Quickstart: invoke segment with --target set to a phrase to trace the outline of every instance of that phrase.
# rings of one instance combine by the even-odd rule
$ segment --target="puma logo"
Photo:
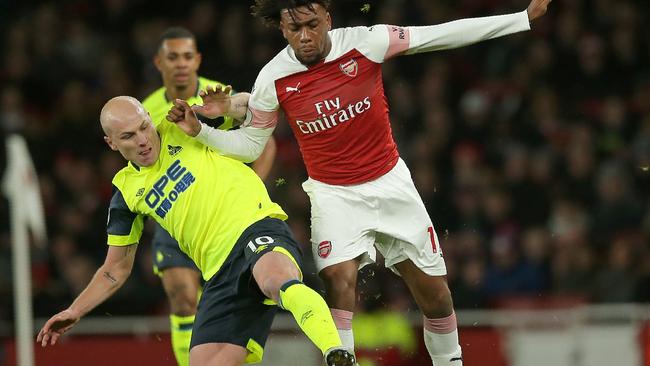
[[[300,93],[299,87],[300,87],[301,82],[298,82],[298,83],[295,87],[287,86],[285,89],[286,92],[296,92]]]
[[[463,358],[462,360],[462,357],[453,357],[455,358],[451,358],[449,362],[460,361],[462,362]]]

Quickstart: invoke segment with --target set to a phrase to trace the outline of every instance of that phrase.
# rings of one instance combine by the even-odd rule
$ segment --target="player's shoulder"
[[[377,26],[365,27],[367,26],[357,26],[351,27],[337,28],[330,31],[329,35],[332,42],[332,46],[333,50],[351,48],[356,48],[365,43],[372,34]]]
[[[327,59],[329,61],[336,59],[341,56],[346,54],[352,50],[356,50],[367,57],[376,62],[381,62],[387,46],[388,46],[388,34],[386,25],[379,24],[368,27],[364,26],[349,27],[333,29],[329,32],[332,43],[332,48]]]
[[[117,172],[112,179],[112,183],[115,189],[121,192],[127,187],[128,183],[128,177],[135,172],[137,172],[136,168],[130,162]]]
[[[332,29],[329,33],[330,37],[333,42],[338,41],[352,41],[356,40],[361,39],[368,36],[368,33],[372,30],[374,26],[370,27],[362,26],[356,26],[352,27],[345,27]]]
[[[167,103],[165,96],[165,92],[166,90],[164,86],[157,89],[143,99],[142,103],[145,109],[149,110],[150,108],[158,106],[158,105]]]

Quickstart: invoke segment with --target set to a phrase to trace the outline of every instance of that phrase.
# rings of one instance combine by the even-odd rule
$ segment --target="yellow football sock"
[[[172,314],[170,315],[171,329],[171,336],[172,348],[176,359],[179,366],[189,366],[189,351],[192,331],[195,315],[185,316],[179,316]]]
[[[332,347],[340,347],[342,344],[340,338],[328,307],[323,298],[315,291],[297,280],[292,280],[283,285],[280,292],[281,307],[292,313],[299,326],[311,341],[320,349],[323,354]]]

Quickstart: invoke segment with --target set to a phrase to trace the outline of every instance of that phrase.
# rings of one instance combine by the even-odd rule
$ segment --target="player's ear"
[[[158,71],[161,71],[161,64],[162,60],[159,54],[157,53],[156,53],[153,59],[153,62],[155,66]]]
[[[278,27],[282,34],[284,39],[288,41],[288,39],[286,33],[285,25],[283,21],[284,20],[280,20]]]
[[[104,140],[111,149],[111,150],[116,151],[118,150],[117,146],[113,143],[110,137],[106,136],[104,136]]]
[[[202,54],[199,52],[197,52],[196,55],[197,63],[197,67],[199,67],[202,61]]]
[[[326,15],[326,20],[328,27],[328,31],[332,29],[332,21],[331,16],[329,12],[327,12]]]

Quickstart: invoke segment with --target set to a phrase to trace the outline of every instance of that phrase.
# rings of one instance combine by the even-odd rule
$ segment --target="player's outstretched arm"
[[[222,154],[244,162],[251,162],[257,159],[261,154],[275,127],[274,119],[267,127],[252,127],[256,124],[252,122],[240,129],[225,131],[213,128],[201,123],[198,119],[194,110],[195,106],[191,108],[185,100],[176,99],[173,106],[168,113],[166,119],[171,122],[175,123],[188,135],[195,138],[200,142],[207,146],[212,148]],[[242,105],[245,105],[247,110],[248,99],[248,95],[242,98]],[[245,97],[245,104],[243,101]]]
[[[527,9],[528,17],[531,22],[536,19],[542,16],[546,13],[548,6],[552,0],[532,0]]]
[[[389,47],[383,59],[387,59],[402,54],[413,54],[461,47],[519,32],[530,30],[530,22],[544,15],[551,0],[532,0],[527,9],[520,12],[509,14],[456,20],[436,25],[424,26],[397,27],[389,26],[383,31],[388,33]],[[377,34],[381,34],[382,28],[377,26]],[[386,47],[381,41],[377,43]],[[379,36],[378,40],[385,39]]]
[[[44,347],[49,344],[53,345],[58,341],[59,337],[72,328],[82,317],[104,301],[117,291],[125,282],[129,276],[133,265],[137,244],[125,246],[109,246],[108,252],[104,263],[97,271],[87,286],[72,303],[69,308],[55,315],[48,320],[39,332],[37,336],[37,341]]]

